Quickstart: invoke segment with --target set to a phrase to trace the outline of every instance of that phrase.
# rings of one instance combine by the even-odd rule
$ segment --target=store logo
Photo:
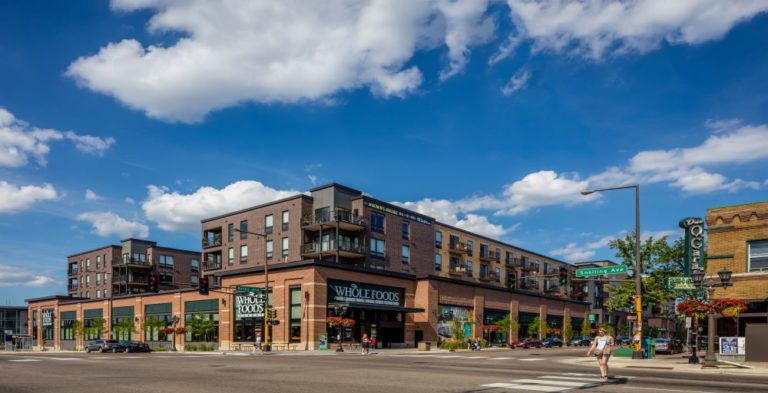
[[[401,295],[398,290],[386,289],[381,287],[377,287],[352,283],[336,282],[329,285],[335,294],[332,301],[338,301],[355,302],[373,304],[396,305],[400,305]]]
[[[703,245],[704,225],[703,219],[691,217],[683,219],[679,222],[679,226],[685,230],[685,262],[691,271],[701,269],[701,258]]]
[[[262,293],[254,296],[242,295],[235,296],[235,315],[236,320],[240,320],[244,318],[264,318],[264,309],[265,297]]]

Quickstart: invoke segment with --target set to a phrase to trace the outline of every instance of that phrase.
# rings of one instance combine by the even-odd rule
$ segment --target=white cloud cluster
[[[588,261],[596,255],[597,250],[608,247],[610,241],[619,238],[626,236],[626,230],[614,235],[604,236],[595,241],[585,243],[580,245],[574,242],[568,244],[564,247],[550,251],[551,256],[562,257],[565,261],[572,262],[583,262]],[[678,238],[682,232],[679,230],[662,230],[658,231],[641,232],[641,244],[651,238],[658,240],[664,236],[668,236],[668,243]]]
[[[57,285],[58,283],[55,279],[47,275],[43,275],[38,272],[34,272],[21,267],[4,264],[0,264],[0,287],[24,286],[31,287],[39,287]]]
[[[0,213],[15,213],[26,209],[38,202],[57,199],[59,195],[53,186],[49,184],[38,186],[29,185],[21,186],[4,181],[0,181]]]
[[[338,92],[365,88],[382,97],[402,97],[418,89],[424,78],[420,69],[411,63],[418,52],[446,50],[447,65],[438,73],[441,81],[461,73],[470,60],[472,48],[494,40],[496,11],[489,0],[340,0],[336,1],[290,0],[274,2],[243,0],[216,1],[200,0],[112,0],[112,9],[121,12],[149,10],[153,15],[148,24],[149,33],[178,35],[182,37],[169,44],[145,45],[131,38],[105,45],[92,55],[81,57],[68,66],[67,74],[84,87],[114,97],[131,108],[144,111],[148,116],[173,121],[194,122],[202,120],[208,112],[246,102],[277,103],[325,102]],[[520,43],[531,42],[534,50],[568,54],[599,60],[608,55],[648,52],[664,42],[671,44],[697,44],[722,37],[731,27],[767,9],[768,4],[761,0],[726,2],[719,0],[632,0],[552,1],[506,0],[513,33],[487,62],[491,65],[513,54]],[[505,90],[509,94],[524,85],[522,75],[509,81]]]
[[[103,138],[87,135],[80,135],[70,131],[61,131],[50,129],[41,129],[32,127],[25,122],[18,119],[4,108],[0,107],[0,166],[11,167],[20,167],[26,165],[32,157],[38,164],[43,166],[47,164],[46,156],[50,151],[49,142],[67,140],[75,144],[76,148],[82,152],[101,156],[115,141],[113,138]]]
[[[486,209],[490,207],[489,203],[493,204],[495,201],[486,198],[476,197],[454,202],[445,199],[435,200],[427,198],[416,202],[392,202],[395,204],[408,209],[427,215],[436,219],[440,222],[483,235],[491,237],[500,237],[516,229],[516,227],[507,228],[501,225],[491,223],[486,216],[470,213],[477,210]]]
[[[529,70],[518,70],[501,89],[501,93],[506,96],[512,95],[514,93],[526,87],[531,78],[532,74]]]
[[[149,236],[149,227],[138,221],[133,221],[125,219],[110,211],[104,212],[93,211],[79,214],[77,218],[81,221],[89,222],[93,227],[93,233],[99,236],[106,237],[117,237],[121,239],[133,237],[146,238]]]
[[[86,189],[85,194],[85,200],[92,201],[103,200],[104,198],[93,191],[89,189]]]
[[[633,182],[645,183],[666,182],[689,193],[703,193],[724,190],[734,192],[744,188],[757,189],[761,187],[760,182],[737,179],[731,180],[719,173],[708,172],[704,167],[731,164],[740,164],[768,158],[768,125],[751,126],[749,125],[741,126],[730,131],[737,124],[732,121],[714,126],[708,121],[707,126],[714,131],[701,145],[688,148],[677,148],[666,150],[641,151],[631,158],[625,168],[612,167],[603,172],[588,178],[590,185],[596,187],[621,185]]]
[[[142,204],[143,211],[149,219],[155,221],[160,229],[171,231],[198,231],[201,220],[207,218],[299,194],[296,190],[278,190],[268,187],[257,181],[238,181],[220,189],[209,187],[202,187],[191,194],[183,194],[171,191],[167,188],[150,185],[147,198]]]

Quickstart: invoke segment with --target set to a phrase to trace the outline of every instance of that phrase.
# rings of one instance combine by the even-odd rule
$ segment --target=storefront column
[[[519,301],[515,300],[511,300],[509,306],[510,318],[514,320],[519,322]],[[519,329],[509,330],[508,337],[508,343],[511,345],[512,342],[519,340]]]
[[[416,286],[416,292],[414,302],[414,307],[425,309],[424,313],[414,313],[415,329],[424,331],[424,341],[437,342],[437,324],[438,300],[439,296],[436,284],[433,280],[420,280]]]
[[[75,319],[82,325],[81,331],[84,332],[84,314],[82,308],[82,303],[78,303],[77,306]],[[82,337],[81,335],[75,334],[75,350],[79,351],[83,349],[85,345],[84,342],[84,333]]]
[[[476,295],[474,298],[473,309],[474,309],[474,313],[472,337],[475,338],[482,338],[482,326],[484,310],[484,297]]]
[[[546,304],[542,303],[540,306],[539,315],[539,317],[542,322],[546,322],[547,320],[548,308]],[[546,332],[543,332],[541,328],[539,328],[538,337],[539,341],[540,340],[545,336],[546,336]]]

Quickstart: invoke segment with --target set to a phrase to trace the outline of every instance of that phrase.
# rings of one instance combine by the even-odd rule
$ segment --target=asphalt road
[[[695,392],[768,392],[768,377],[748,375],[689,374],[669,371],[620,369],[610,372],[616,378],[611,384],[598,384],[598,368],[566,364],[559,361],[584,354],[582,349],[530,349],[474,352],[400,354],[385,352],[372,355],[298,352],[248,356],[156,353],[144,354],[29,353],[25,354],[0,353],[0,393],[57,392],[131,393],[162,392],[174,393],[263,392],[541,392],[577,391],[594,392],[664,392],[668,393]]]

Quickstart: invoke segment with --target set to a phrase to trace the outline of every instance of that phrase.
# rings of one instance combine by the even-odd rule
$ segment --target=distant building
[[[626,279],[626,275],[611,275],[604,277],[592,277],[586,280],[579,281],[575,284],[576,292],[582,299],[590,304],[590,313],[595,315],[593,323],[596,325],[608,324],[614,328],[615,335],[632,335],[630,327],[633,325],[627,321],[628,309],[609,311],[606,308],[605,303],[614,289],[623,284],[617,279]],[[592,261],[578,262],[573,264],[575,268],[579,269],[584,268],[593,268],[617,266],[617,263],[609,260]]]
[[[2,334],[9,335],[28,334],[28,318],[27,314],[28,310],[26,306],[21,307],[7,306],[0,306],[0,338]]]

